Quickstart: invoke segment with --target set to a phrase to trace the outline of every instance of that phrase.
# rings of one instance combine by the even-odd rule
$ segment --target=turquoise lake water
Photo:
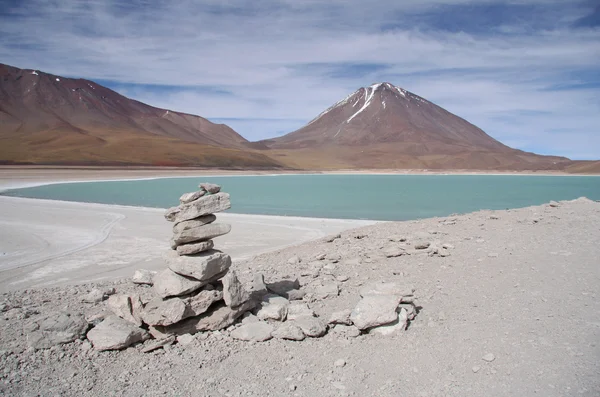
[[[515,208],[541,204],[554,200],[574,199],[583,196],[600,201],[600,177],[591,176],[433,175],[277,175],[273,176],[252,176],[168,178],[149,180],[69,183],[10,190],[0,194],[11,196],[163,208],[177,205],[179,196],[184,193],[196,190],[199,183],[204,181],[220,184],[224,191],[231,194],[232,208],[229,212],[239,213],[333,218],[387,220],[406,220],[471,212],[482,209],[500,209]]]

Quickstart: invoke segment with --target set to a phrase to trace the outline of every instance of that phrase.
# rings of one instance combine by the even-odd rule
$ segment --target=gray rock
[[[397,309],[398,315],[396,320],[388,324],[383,325],[375,327],[369,329],[368,333],[375,333],[386,336],[394,334],[401,331],[405,330],[408,322],[407,313],[406,309],[402,308]]]
[[[183,345],[181,346],[186,346],[190,344],[195,340],[195,336],[191,334],[185,334],[177,336],[177,340],[178,344]]]
[[[364,330],[393,322],[398,319],[398,314],[396,310],[401,301],[401,297],[396,295],[365,295],[359,302],[352,312],[350,317],[354,325],[360,330]]]
[[[331,283],[324,284],[316,288],[314,294],[317,299],[325,299],[339,296],[339,285],[334,282],[329,282]]]
[[[132,278],[132,282],[135,284],[139,284],[152,285],[153,283],[153,279],[157,272],[144,269],[139,269],[137,270],[136,270]]]
[[[388,238],[388,240],[394,242],[405,242],[409,239],[405,236],[395,235],[393,235]]]
[[[344,310],[342,311],[334,312],[330,317],[328,323],[331,324],[335,324],[352,325],[352,322],[350,318],[352,311],[350,310]]]
[[[222,329],[227,327],[234,323],[236,319],[256,306],[256,301],[248,301],[236,308],[231,308],[225,305],[224,303],[212,306],[210,310],[204,314],[196,317],[192,317],[170,326],[154,326],[150,327],[150,332],[155,338],[160,339],[164,338],[169,335],[174,335],[193,334],[200,331],[213,331]]]
[[[141,342],[148,339],[149,335],[146,331],[117,316],[108,316],[103,322],[99,324],[87,333],[87,337],[90,341],[96,350],[100,351],[111,350],[116,350],[123,349],[135,343]]]
[[[442,246],[442,248],[447,249],[453,249],[454,247],[454,245],[448,243],[444,243]]]
[[[175,336],[169,336],[169,337],[155,341],[149,344],[142,349],[142,353],[148,353],[156,350],[165,346],[173,344],[175,342],[176,338]]]
[[[327,237],[326,238],[326,242],[330,243],[336,240],[341,238],[341,234],[340,233]]]
[[[212,288],[209,284],[205,289],[194,295],[188,298],[189,309],[193,316],[197,316],[204,313],[209,309],[212,304],[222,300],[224,295],[222,290]]]
[[[346,365],[346,361],[343,359],[339,359],[334,362],[334,366],[340,368],[345,366]]]
[[[231,207],[230,198],[229,194],[225,193],[218,193],[205,196],[189,203],[180,205],[169,209],[165,212],[165,219],[172,222],[178,223],[210,214],[212,214],[226,210]]]
[[[220,223],[212,223],[210,224],[190,229],[180,233],[174,233],[170,243],[172,249],[176,249],[180,245],[193,242],[200,242],[212,239],[226,234],[231,231],[231,225]]]
[[[284,279],[274,283],[270,283],[266,285],[268,290],[275,294],[286,297],[287,293],[292,290],[296,290],[300,288],[300,284],[298,279]]]
[[[259,310],[256,315],[261,320],[266,320],[285,321],[287,317],[288,312],[288,308],[290,304],[288,300],[280,296],[272,294],[269,294],[264,296]]]
[[[302,300],[306,294],[305,290],[294,289],[289,291],[283,296],[286,298],[291,301],[298,300]]]
[[[413,320],[416,316],[417,313],[416,310],[415,306],[413,304],[409,304],[401,303],[399,306],[400,309],[405,309],[407,312],[407,316],[408,320]]]
[[[220,192],[221,188],[220,186],[212,183],[201,183],[199,186],[201,189],[211,194],[215,194]]]
[[[246,288],[250,295],[250,298],[259,301],[263,299],[261,298],[269,292],[264,281],[264,276],[260,273],[256,273],[253,278],[253,279]]]
[[[107,302],[107,307],[116,315],[134,324],[138,327],[142,325],[142,318],[143,305],[139,296],[140,295],[129,295],[119,294],[110,296]]]
[[[428,248],[431,244],[432,243],[425,241],[427,242],[419,242],[414,245],[414,248],[418,250],[423,250]]]
[[[559,207],[560,204],[558,202],[554,201],[550,201],[549,206],[554,208]]]
[[[215,302],[222,299],[223,293],[220,291],[212,289],[206,289],[190,297],[182,298],[177,297],[164,300],[158,298],[151,301],[147,304],[142,315],[144,323],[154,326],[169,326],[190,317],[194,317],[206,312],[211,305]]]
[[[181,276],[170,269],[166,269],[162,272],[157,274],[154,278],[154,283],[153,288],[155,292],[159,297],[164,298],[175,296],[185,295],[200,289],[205,283],[189,277]]]
[[[209,214],[197,218],[185,221],[178,223],[173,226],[173,234],[179,234],[187,232],[189,230],[198,228],[212,223],[216,220],[216,216],[213,214]]]
[[[300,316],[293,321],[293,324],[299,327],[303,332],[306,336],[313,337],[320,337],[326,334],[327,330],[327,325],[320,319],[315,317],[309,316]]]
[[[220,251],[214,250],[210,250],[197,254],[185,256],[180,256],[176,253],[172,251],[168,251],[164,256],[165,261],[170,270],[182,276],[189,277],[200,282],[201,286],[215,280],[215,277],[224,275],[230,267],[232,262],[230,256]]]
[[[310,316],[314,317],[315,315],[314,311],[310,309],[306,303],[297,301],[295,302],[290,302],[288,309],[287,320],[294,320],[302,316]]]
[[[331,330],[332,333],[345,338],[355,338],[359,336],[360,334],[360,330],[356,327],[352,325],[350,326],[345,325],[341,324],[335,324]]]
[[[87,295],[83,297],[82,301],[86,303],[98,303],[104,300],[105,296],[104,292],[98,289],[92,289]]]
[[[285,322],[272,332],[272,337],[279,339],[284,339],[288,340],[301,341],[305,339],[305,335],[301,328],[289,322]]]
[[[211,239],[207,241],[205,241],[194,243],[190,243],[176,246],[176,251],[179,256],[185,255],[190,255],[200,253],[214,248],[214,243]]]
[[[27,341],[29,346],[36,349],[43,349],[58,345],[72,342],[84,336],[88,326],[88,324],[84,317],[78,314],[72,314],[64,312],[51,313],[35,321],[28,324],[29,331],[27,334]]]
[[[407,254],[405,249],[404,249],[400,247],[386,247],[383,252],[386,257],[389,258],[402,256]]]
[[[186,204],[196,200],[206,194],[206,191],[202,190],[200,191],[192,192],[183,194],[179,199],[181,205],[182,204]]]
[[[482,357],[482,361],[483,360],[487,362],[493,362],[495,359],[495,355],[491,353],[487,353]]]
[[[236,274],[234,270],[230,270],[222,279],[223,287],[223,298],[227,306],[236,307],[240,305],[249,299],[249,295],[242,284],[238,279]]]
[[[272,338],[272,333],[274,330],[273,326],[265,322],[256,322],[244,324],[234,330],[230,334],[230,336],[235,339],[247,341],[260,342],[268,340]]]

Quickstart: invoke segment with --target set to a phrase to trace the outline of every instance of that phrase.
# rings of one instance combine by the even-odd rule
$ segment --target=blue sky
[[[149,0],[4,0],[0,12],[0,62],[71,77],[81,77],[97,81],[128,96],[156,106],[191,113],[228,124],[251,141],[280,135],[296,130],[332,104],[361,87],[385,80],[411,91],[472,122],[507,145],[538,153],[562,155],[577,159],[600,159],[600,7],[598,1],[558,0],[501,1],[435,0],[382,0],[375,3],[355,0],[256,0],[251,2],[234,0],[210,0],[169,2]]]

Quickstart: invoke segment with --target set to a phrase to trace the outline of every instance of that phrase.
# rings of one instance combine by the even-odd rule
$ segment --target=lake
[[[64,183],[4,191],[0,194],[10,196],[122,205],[165,208],[177,205],[179,196],[184,193],[196,190],[200,182],[212,182],[223,186],[222,190],[231,194],[232,208],[229,212],[236,213],[353,219],[390,220],[406,220],[471,212],[483,209],[508,209],[542,204],[554,200],[567,200],[584,196],[594,200],[600,200],[600,176],[448,175],[274,175],[270,176],[231,176],[166,178],[147,180]]]

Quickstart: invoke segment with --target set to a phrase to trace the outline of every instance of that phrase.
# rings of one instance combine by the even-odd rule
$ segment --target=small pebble
[[[476,366],[472,367],[473,374],[474,373],[475,373],[479,372],[480,368],[479,366]]]
[[[339,359],[335,361],[334,364],[335,367],[344,367],[346,365],[346,361],[343,359]]]
[[[494,354],[490,353],[488,353],[482,357],[483,360],[487,362],[492,362],[496,359],[495,358]]]

